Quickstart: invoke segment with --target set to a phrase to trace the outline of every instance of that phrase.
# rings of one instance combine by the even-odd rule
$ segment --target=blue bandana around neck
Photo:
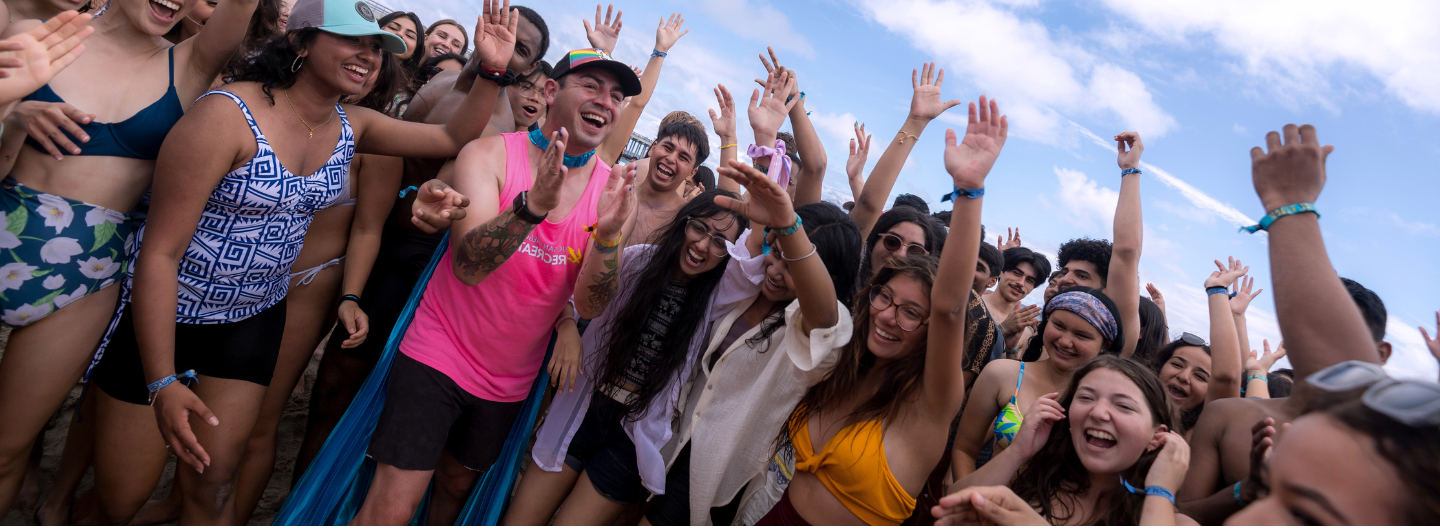
[[[565,154],[562,162],[565,167],[572,168],[584,167],[595,153],[594,148],[592,150],[582,155],[576,156]],[[543,151],[549,148],[551,142],[539,128],[529,132],[530,142]]]

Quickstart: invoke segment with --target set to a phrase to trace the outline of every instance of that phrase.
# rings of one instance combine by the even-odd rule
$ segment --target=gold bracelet
[[[738,142],[734,144],[724,145],[720,147],[720,149],[724,149],[738,146]]]
[[[918,136],[913,135],[909,134],[902,130],[897,132],[897,135],[904,135],[898,140],[902,146],[906,138],[910,138],[918,142]]]

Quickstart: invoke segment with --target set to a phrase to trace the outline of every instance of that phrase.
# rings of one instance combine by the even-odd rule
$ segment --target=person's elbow
[[[472,287],[479,285],[484,280],[484,276],[468,274],[462,268],[459,263],[455,263],[452,267],[452,272],[458,281],[467,286]]]
[[[588,306],[590,304],[576,303],[576,312],[579,319],[584,320],[592,320],[603,315],[603,308],[600,310],[594,310]]]
[[[1132,241],[1127,238],[1123,238],[1117,237],[1112,247],[1112,260],[1119,260],[1125,262],[1138,262],[1141,254],[1141,243],[1138,238]]]

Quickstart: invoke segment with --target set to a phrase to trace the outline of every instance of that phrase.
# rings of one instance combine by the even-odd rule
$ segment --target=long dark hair
[[[396,55],[388,51],[381,53],[381,65],[372,89],[363,97],[352,104],[367,108],[386,114],[394,104],[395,96],[408,83],[400,61]]]
[[[888,210],[878,218],[865,241],[856,283],[857,287],[868,282],[876,265],[871,262],[873,250],[882,235],[900,223],[909,222],[918,225],[924,233],[924,248],[933,256],[940,255],[946,233],[934,218],[912,207],[901,205]]]
[[[810,242],[815,245],[817,255],[825,266],[835,288],[838,301],[848,308],[852,308],[852,298],[855,293],[855,280],[856,270],[854,264],[858,258],[860,241],[859,229],[850,216],[832,203],[821,202],[806,205],[795,209]],[[760,331],[746,341],[747,345],[764,353],[770,349],[770,339],[777,330],[784,325],[783,312],[785,305],[776,303],[776,308],[760,325]]]
[[[1169,341],[1168,327],[1164,313],[1157,304],[1145,297],[1139,297],[1139,314],[1141,327],[1135,353],[1132,358],[1144,364],[1149,364],[1154,360],[1160,349],[1164,347]]]
[[[267,44],[271,39],[285,35],[280,28],[280,0],[260,0],[249,22],[244,40],[222,70],[222,77],[228,80],[232,78],[250,62]]]
[[[379,19],[377,23],[381,29],[398,18],[404,17],[409,19],[415,27],[417,35],[415,49],[409,58],[400,62],[400,66],[404,71],[407,78],[413,78],[418,70],[425,54],[423,47],[426,35],[425,27],[416,13],[402,11],[394,11]]]
[[[270,39],[257,54],[244,64],[234,75],[232,82],[255,82],[260,84],[262,90],[274,105],[273,89],[287,89],[294,85],[298,76],[298,70],[291,69],[300,57],[298,52],[314,42],[320,33],[318,28],[306,28],[275,36]]]
[[[605,385],[620,387],[624,375],[638,352],[651,313],[660,306],[678,267],[687,242],[686,221],[691,218],[703,219],[722,213],[732,214],[741,234],[748,226],[748,220],[715,204],[714,199],[720,196],[736,198],[733,193],[723,190],[713,190],[702,193],[682,207],[671,222],[654,239],[655,248],[643,268],[633,279],[629,296],[621,307],[614,308],[613,318],[597,339],[597,343],[604,345],[605,353],[597,358],[596,366],[586,367],[592,373],[597,374],[597,387]],[[661,343],[655,350],[659,353],[640,387],[624,405],[627,420],[634,421],[644,416],[678,371],[683,368],[693,337],[699,329],[710,303],[711,294],[722,278],[729,260],[728,255],[714,268],[690,280],[686,286],[684,300],[679,311],[673,317]]]
[[[842,352],[834,370],[820,382],[810,388],[792,413],[785,429],[779,436],[782,441],[795,429],[803,427],[811,414],[832,409],[855,395],[868,372],[875,368],[876,356],[868,350],[867,336],[872,328],[868,306],[857,303],[852,316],[853,325],[852,340]],[[847,424],[877,419],[886,420],[895,418],[920,389],[926,359],[927,341],[922,339],[915,351],[884,366],[878,391],[855,408],[843,421]],[[864,299],[875,286],[881,286],[898,277],[908,277],[920,282],[927,297],[933,288],[938,270],[938,260],[930,256],[906,256],[891,259],[880,268],[860,294]]]
[[[1111,299],[1100,290],[1082,286],[1073,286],[1062,290],[1056,294],[1075,291],[1088,293],[1098,299],[1111,314],[1116,323],[1116,335],[1114,339],[1109,341],[1105,348],[1101,350],[1100,355],[1111,354],[1119,355],[1124,344],[1124,334],[1123,323],[1118,317],[1119,313],[1117,307]],[[1037,339],[1030,342],[1022,356],[1023,362],[1034,362],[1038,360],[1043,350],[1043,339],[1050,312],[1043,311],[1044,316],[1040,324],[1036,329]]]
[[[1167,344],[1162,348],[1148,361],[1140,359],[1138,353],[1133,359],[1143,364],[1147,364],[1158,377],[1166,363],[1173,357],[1179,348],[1188,346],[1200,348],[1208,355],[1212,355],[1210,347],[1206,345],[1195,346],[1182,340],[1177,340]],[[1204,400],[1199,406],[1180,410],[1180,422],[1187,431],[1195,426],[1205,406]]]
[[[1094,524],[1106,526],[1133,526],[1139,523],[1145,496],[1132,494],[1121,488],[1103,495],[1097,505],[1108,509],[1093,521],[1073,521],[1067,520],[1077,512],[1076,499],[1084,494],[1091,485],[1090,474],[1080,460],[1071,437],[1069,412],[1066,417],[1054,423],[1044,445],[1020,471],[1010,485],[1015,494],[1025,500],[1052,524]],[[1146,367],[1134,361],[1113,356],[1098,356],[1076,370],[1059,402],[1063,410],[1069,411],[1079,384],[1090,373],[1101,368],[1121,373],[1139,387],[1152,414],[1152,421],[1180,435],[1185,431],[1179,428],[1177,414],[1156,375]],[[1145,478],[1160,450],[1153,450],[1145,453],[1130,467],[1120,473],[1122,479],[1133,485],[1143,485]]]

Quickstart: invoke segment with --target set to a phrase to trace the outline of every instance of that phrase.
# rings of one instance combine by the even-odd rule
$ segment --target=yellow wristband
[[[738,146],[738,143],[735,144],[725,145],[724,145],[720,147],[720,149],[724,149]]]
[[[621,242],[622,238],[617,237],[614,241],[608,241],[600,240],[596,234],[595,229],[595,225],[586,227],[586,231],[590,233],[591,237],[595,240],[597,246],[605,248],[612,248],[618,246]]]

